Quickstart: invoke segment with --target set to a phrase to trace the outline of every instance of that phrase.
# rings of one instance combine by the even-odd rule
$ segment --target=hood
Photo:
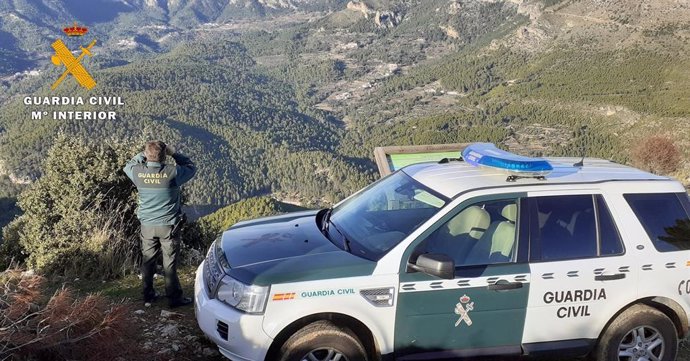
[[[376,263],[353,255],[336,246],[321,233],[316,222],[316,211],[308,211],[242,222],[235,225],[222,235],[221,246],[230,266],[229,275],[247,284],[262,285],[303,281],[368,275],[372,273]]]

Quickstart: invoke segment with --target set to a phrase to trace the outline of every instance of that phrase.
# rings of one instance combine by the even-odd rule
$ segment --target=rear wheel
[[[618,316],[602,335],[594,352],[594,356],[597,361],[670,361],[675,360],[678,347],[678,338],[674,324],[665,314],[653,308],[643,305],[633,305]]]
[[[349,329],[336,326],[332,322],[323,320],[315,322],[304,327],[289,338],[281,348],[279,361],[364,361],[368,360],[366,351],[357,337]]]

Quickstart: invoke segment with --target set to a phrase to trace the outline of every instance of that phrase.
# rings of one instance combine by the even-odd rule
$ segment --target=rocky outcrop
[[[531,0],[511,0],[509,1],[519,6],[518,7],[517,12],[520,14],[528,16],[532,20],[537,19],[542,13],[543,8],[544,4],[541,2]]]
[[[402,15],[393,11],[387,10],[374,10],[365,3],[360,1],[349,1],[346,7],[348,10],[362,13],[366,19],[373,18],[374,21],[377,27],[382,28],[390,28],[399,24],[402,19]]]
[[[451,15],[456,15],[460,13],[462,9],[462,5],[460,1],[461,0],[452,0],[449,5],[448,9],[448,13]]]
[[[399,24],[402,19],[401,15],[392,11],[377,11],[374,18],[374,21],[377,26],[381,28],[390,28],[395,26]]]
[[[544,30],[536,26],[530,25],[531,26],[520,27],[515,32],[515,36],[511,38],[512,45],[518,48],[522,51],[531,52],[535,52],[540,50],[550,38]],[[494,45],[492,41],[492,46]]]
[[[290,0],[258,0],[259,3],[264,6],[269,8],[278,9],[286,9],[290,8],[295,9],[298,7]]]
[[[265,8],[272,9],[300,9],[301,6],[310,5],[314,4],[319,2],[319,0],[229,0],[229,4],[242,7],[249,7],[254,5],[259,5]]]
[[[350,1],[346,6],[347,9],[353,11],[362,13],[368,20],[369,16],[375,13],[373,9],[372,9],[366,4],[362,2],[358,1]]]
[[[447,37],[454,39],[458,39],[459,38],[459,34],[457,30],[453,27],[449,25],[445,25],[447,26],[440,26],[441,30],[443,30]]]
[[[31,179],[27,177],[19,177],[14,174],[6,168],[2,162],[0,160],[0,176],[7,176],[9,179],[11,183],[16,184],[23,185],[27,185],[31,183]]]

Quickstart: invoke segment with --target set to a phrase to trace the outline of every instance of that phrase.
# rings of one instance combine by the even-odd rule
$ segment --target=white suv
[[[690,202],[685,189],[679,182],[604,160],[565,158],[536,159],[509,154],[483,142],[464,149],[463,158],[411,165],[363,189],[331,209],[297,213],[237,223],[213,244],[197,273],[195,294],[198,325],[218,346],[222,354],[234,360],[413,360],[491,355],[547,355],[552,353],[562,357],[592,355],[599,360],[675,360],[679,339],[687,335],[690,309]]]

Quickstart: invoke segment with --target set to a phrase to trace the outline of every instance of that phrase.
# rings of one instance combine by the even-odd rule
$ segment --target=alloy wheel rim
[[[302,361],[349,361],[345,355],[338,351],[334,349],[330,348],[319,348],[311,351],[301,358]]]
[[[619,361],[662,361],[665,350],[665,343],[662,335],[656,328],[649,326],[638,326],[627,333],[622,339],[618,348]]]

